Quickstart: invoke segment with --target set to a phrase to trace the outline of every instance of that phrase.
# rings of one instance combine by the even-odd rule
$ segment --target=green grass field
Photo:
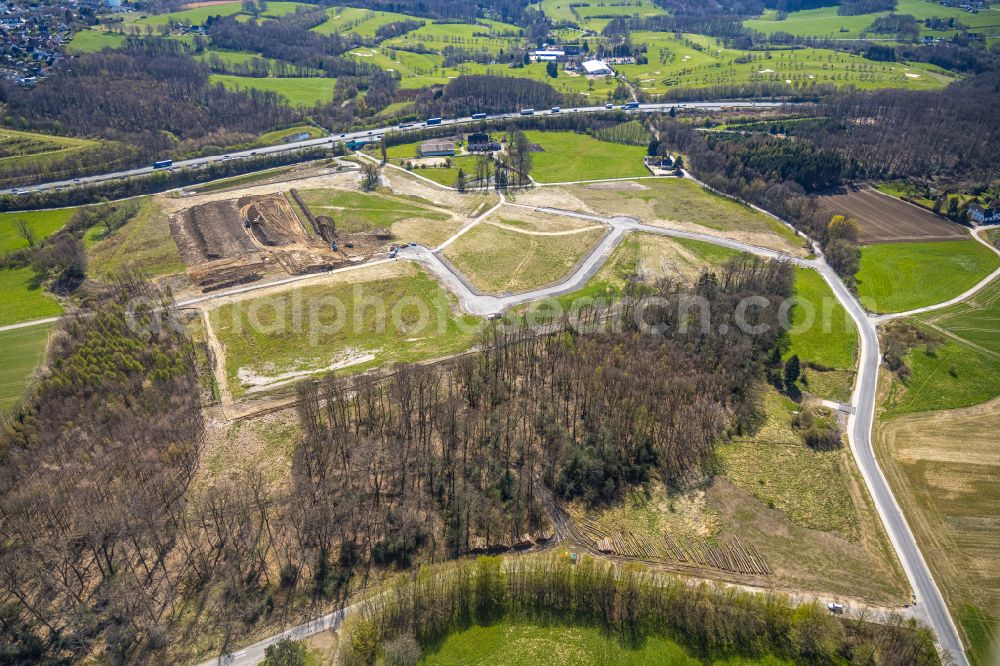
[[[1000,279],[993,281],[970,298],[952,306],[917,316],[918,320],[952,336],[956,336],[984,352],[1000,355]]]
[[[943,344],[930,351],[921,345],[910,350],[905,359],[912,372],[906,383],[894,378],[885,399],[884,408],[889,415],[967,407],[985,402],[1000,394],[1000,384],[995,380],[1000,374],[1000,355],[984,352],[962,342],[946,338]]]
[[[814,84],[851,85],[859,89],[894,87],[910,89],[936,89],[947,85],[956,78],[939,67],[922,63],[889,63],[872,61],[861,56],[825,49],[805,48],[749,52],[721,47],[713,39],[700,35],[686,34],[680,39],[665,33],[637,32],[632,34],[632,42],[647,45],[648,64],[624,65],[617,68],[634,84],[648,93],[661,93],[673,87],[700,87],[743,84],[753,82],[784,82],[802,89]]]
[[[284,97],[293,106],[310,106],[331,101],[336,79],[324,77],[282,78],[268,77],[264,78],[217,74],[211,74],[210,81],[214,83],[220,83],[233,90],[251,88],[264,91],[274,92]]]
[[[691,284],[705,268],[717,268],[740,253],[733,250],[704,242],[645,233],[635,233],[625,237],[598,272],[581,288],[571,293],[533,303],[523,309],[533,322],[559,318],[563,313],[574,312],[600,302],[611,303],[620,297],[628,279],[637,274],[650,283],[664,276]]]
[[[858,294],[862,304],[870,311],[888,313],[905,311],[942,302],[959,295],[976,284],[1000,265],[1000,258],[988,248],[973,240],[911,243],[886,243],[861,247],[860,269],[857,274]]]
[[[307,135],[307,138],[318,138],[324,136],[327,132],[313,125],[304,124],[293,127],[265,133],[259,137],[258,142],[262,145],[275,145],[288,142],[294,140],[302,140],[301,135]]]
[[[716,448],[723,474],[732,482],[770,506],[785,513],[792,521],[801,526],[837,534],[852,541],[858,537],[857,514],[848,488],[842,450],[820,452],[807,447],[791,426],[792,414],[801,407],[769,386],[764,403],[766,422],[755,434],[736,438]]]
[[[788,335],[789,344],[785,352],[786,357],[796,353],[802,362],[811,362],[835,369],[853,369],[855,364],[855,352],[857,341],[856,327],[841,304],[837,301],[832,291],[817,271],[799,267],[796,271],[795,292],[796,305],[791,311],[791,328]]]
[[[0,129],[0,174],[7,167],[31,165],[43,167],[53,162],[77,153],[100,147],[101,143],[95,140],[51,135],[32,132],[26,132],[9,129]]]
[[[106,279],[124,269],[137,269],[152,277],[183,273],[185,266],[170,231],[167,217],[153,199],[147,199],[137,214],[123,227],[114,231],[109,237],[104,235],[106,230],[98,226],[91,229],[87,234],[89,273],[95,278]]]
[[[126,25],[155,26],[165,25],[172,21],[176,23],[188,23],[192,25],[202,25],[209,17],[238,15],[242,13],[242,2],[232,2],[220,4],[203,6],[171,13],[153,15],[138,13],[126,15]],[[267,11],[262,14],[262,18],[272,18],[294,12],[299,7],[309,8],[310,5],[293,2],[276,1],[267,3]]]
[[[326,10],[330,18],[312,30],[321,34],[357,34],[362,37],[371,38],[375,37],[377,29],[384,24],[407,20],[414,20],[414,17],[392,12],[376,11],[351,7],[333,7]],[[428,22],[428,19],[416,19]]]
[[[67,51],[71,53],[92,53],[101,51],[106,48],[116,49],[122,47],[126,40],[125,35],[96,29],[83,29],[74,34],[67,47]]]
[[[0,415],[10,410],[23,394],[33,372],[42,362],[51,325],[40,325],[0,333]]]
[[[586,185],[575,185],[565,188],[570,194],[584,202],[591,208],[605,215],[629,215],[651,225],[660,222],[688,223],[721,232],[738,232],[747,242],[795,253],[801,249],[801,242],[791,229],[774,219],[747,206],[707,191],[695,182],[685,179],[664,178],[640,180],[627,189],[599,189]]]
[[[475,317],[455,315],[451,298],[434,279],[415,266],[396,263],[372,273],[359,272],[327,284],[290,289],[271,296],[250,299],[223,306],[211,312],[212,326],[225,350],[225,365],[228,385],[235,396],[240,396],[255,385],[266,385],[326,371],[339,363],[348,371],[358,371],[395,362],[410,362],[453,354],[470,348],[476,339],[481,321]]]
[[[62,307],[55,298],[35,284],[35,273],[29,268],[19,268],[17,269],[0,269],[0,325],[4,325],[56,316],[62,314]]]
[[[522,292],[556,282],[568,274],[605,233],[604,227],[566,235],[543,236],[517,232],[487,223],[481,223],[464,234],[444,250],[445,257],[481,291],[487,293]]]
[[[846,38],[857,38],[871,25],[875,18],[888,15],[889,11],[853,16],[838,16],[836,5],[787,13],[786,19],[778,21],[775,10],[768,10],[760,18],[744,21],[744,25],[768,34],[781,31],[800,36]],[[988,37],[1000,36],[1000,10],[995,6],[974,14],[962,10],[957,7],[948,7],[926,0],[898,0],[894,13],[911,15],[919,21],[934,17],[946,19],[951,18]],[[941,38],[951,37],[956,30],[934,31],[922,26],[920,35],[929,35]]]
[[[645,147],[631,146],[601,141],[589,136],[572,132],[551,132],[529,131],[525,133],[529,141],[541,145],[544,151],[532,153],[533,165],[531,175],[535,180],[546,183],[567,181],[633,177],[650,175],[642,162],[646,152]]]
[[[348,232],[356,232],[369,231],[379,226],[390,227],[395,223],[405,220],[416,218],[433,221],[445,221],[448,216],[429,207],[427,202],[399,197],[338,190],[311,189],[297,191],[300,197],[314,215],[330,215],[339,229]]]
[[[523,44],[523,29],[513,25],[489,20],[480,20],[476,24],[450,23],[435,23],[425,19],[425,24],[416,30],[386,41],[384,47],[431,49],[440,53],[447,46],[459,47],[471,51],[487,51],[491,53],[506,52]]]
[[[628,664],[634,666],[698,666],[707,663],[692,656],[678,643],[658,637],[647,637],[636,646],[625,646],[595,628],[584,627],[540,626],[510,623],[506,622],[485,627],[476,626],[448,635],[436,650],[426,655],[419,663],[423,666],[531,666],[548,663],[564,666],[604,666],[610,664]],[[765,657],[760,659],[732,658],[707,662],[717,666],[779,666],[790,663],[774,657]]]
[[[65,225],[73,216],[77,212],[76,207],[50,210],[0,213],[0,254],[28,246],[28,242],[20,233],[17,228],[17,221],[22,220],[27,222],[35,237],[36,242],[41,241]]]

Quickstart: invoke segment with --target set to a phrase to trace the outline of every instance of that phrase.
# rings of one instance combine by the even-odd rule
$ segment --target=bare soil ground
[[[968,231],[963,227],[931,212],[867,188],[853,190],[840,187],[837,191],[821,195],[818,201],[833,215],[840,214],[856,219],[860,226],[860,241],[865,244],[873,243],[909,241],[960,240],[968,237]]]
[[[1000,614],[1000,439],[995,435],[1000,428],[1000,398],[968,408],[926,412],[878,421],[876,442],[883,466],[949,606],[955,612],[966,641],[978,634],[981,643],[989,640],[990,629],[971,626],[967,619],[971,606],[996,619]]]

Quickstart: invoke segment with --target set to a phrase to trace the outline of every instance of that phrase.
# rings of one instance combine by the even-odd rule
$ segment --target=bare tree
[[[366,190],[373,190],[379,184],[381,175],[381,169],[379,165],[368,161],[361,163],[362,188]]]
[[[20,218],[15,221],[15,228],[18,234],[27,242],[29,247],[35,247],[36,237],[34,231],[26,220]]]

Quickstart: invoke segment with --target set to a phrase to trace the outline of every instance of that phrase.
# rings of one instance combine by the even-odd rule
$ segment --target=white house
[[[593,76],[614,75],[614,73],[602,60],[591,60],[582,63],[583,68],[588,76]]]

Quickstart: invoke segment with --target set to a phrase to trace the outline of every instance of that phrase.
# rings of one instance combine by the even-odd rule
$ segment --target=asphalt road
[[[852,452],[917,599],[917,611],[933,630],[941,647],[958,666],[968,665],[958,632],[945,603],[875,457],[871,436],[874,414],[880,354],[876,326],[890,316],[870,317],[821,256],[812,260],[794,258],[775,251],[705,234],[686,232],[645,225],[626,217],[606,218],[555,209],[540,208],[541,212],[572,216],[604,223],[611,228],[591,254],[582,261],[573,275],[558,284],[530,292],[499,297],[480,294],[468,285],[466,280],[438,256],[447,243],[434,250],[417,246],[402,249],[398,256],[422,263],[456,295],[467,312],[486,316],[523,303],[573,292],[597,272],[624,237],[632,230],[699,240],[771,258],[782,258],[819,271],[857,325],[861,340],[860,364],[852,401],[853,411],[848,420],[848,433]],[[265,648],[283,637],[301,638],[338,626],[345,614],[354,608],[348,607],[286,631],[234,653],[221,656],[206,663],[248,666],[262,661]],[[295,281],[303,278],[289,278],[271,283],[238,288],[225,293],[199,297],[178,303],[181,307],[227,295]],[[967,298],[997,277],[996,273],[947,304]],[[0,331],[43,323],[36,321],[1,327]],[[495,207],[459,231],[460,235],[485,218]],[[457,124],[473,121],[469,118],[445,121],[441,124]],[[912,313],[930,311],[946,304],[918,309]],[[322,143],[325,139],[301,143],[311,145]],[[703,108],[718,107],[713,103],[704,103]],[[602,107],[592,107],[584,111],[600,111]],[[197,163],[219,158],[200,158]],[[898,313],[890,317],[904,316],[911,313]],[[287,151],[288,145],[274,148]],[[364,135],[356,133],[345,138]]]
[[[404,128],[393,126],[351,132],[271,146],[173,162],[172,168],[194,168],[215,162],[241,159],[323,145],[334,145],[356,139],[367,139],[391,132],[408,133],[426,129],[426,123],[420,122]],[[144,175],[159,171],[150,166],[30,186],[0,190],[0,194],[10,194],[72,187],[123,178]],[[639,111],[666,111],[673,107],[682,108],[715,109],[737,107],[757,107],[761,108],[781,106],[785,103],[773,102],[734,101],[730,102],[695,102],[664,104],[644,104],[639,106]],[[591,113],[608,111],[604,106],[596,106],[564,109],[559,113]],[[469,117],[442,120],[439,126],[461,125],[481,122]],[[505,114],[489,114],[486,120],[493,120],[522,117],[518,111]],[[551,110],[538,110],[533,115],[549,115]]]

